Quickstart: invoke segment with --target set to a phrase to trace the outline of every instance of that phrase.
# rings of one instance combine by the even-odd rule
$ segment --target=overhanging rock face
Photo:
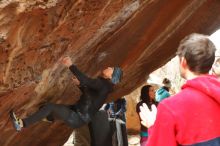
[[[58,62],[61,57],[67,55],[71,56],[74,63],[83,71],[92,76],[97,75],[99,70],[103,69],[104,67],[117,65],[122,67],[124,71],[124,76],[123,81],[109,98],[109,100],[119,97],[128,93],[143,83],[146,77],[149,73],[165,63],[174,55],[179,42],[184,36],[194,32],[209,34],[215,31],[220,25],[220,0],[186,0],[182,1],[172,0],[123,0],[105,0],[49,0],[45,1],[37,0],[22,1],[14,0],[2,0],[0,3],[0,138],[0,146],[36,146],[40,145],[59,146],[63,144],[67,139],[72,130],[66,126],[61,122],[55,122],[54,124],[38,123],[26,129],[19,133],[15,132],[9,120],[8,112],[12,109],[16,110],[19,116],[24,117],[32,113],[38,109],[40,105],[48,101],[56,103],[70,104],[76,101],[80,93],[78,89],[72,83],[70,79],[71,75],[69,71],[61,66]]]

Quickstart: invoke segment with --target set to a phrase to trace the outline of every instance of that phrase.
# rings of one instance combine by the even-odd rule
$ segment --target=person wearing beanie
[[[121,80],[123,73],[120,67],[108,67],[102,71],[101,75],[94,79],[89,77],[84,74],[74,65],[69,57],[64,57],[61,62],[64,66],[68,67],[74,76],[73,81],[76,85],[78,85],[82,93],[78,102],[72,105],[68,105],[49,103],[46,104],[36,112],[32,114],[32,115],[22,119],[17,117],[14,111],[10,111],[10,117],[13,123],[14,128],[18,131],[21,131],[25,127],[27,127],[35,123],[44,119],[53,119],[53,121],[57,119],[64,121],[68,125],[73,128],[78,128],[89,123],[94,116],[99,110],[103,104],[104,104],[105,100],[108,96],[113,90],[114,85],[118,84]]]
[[[163,87],[159,88],[156,92],[156,101],[159,102],[160,102],[164,99],[170,96],[169,90],[171,87],[171,83],[169,79],[165,78],[164,77],[162,84],[163,82]]]

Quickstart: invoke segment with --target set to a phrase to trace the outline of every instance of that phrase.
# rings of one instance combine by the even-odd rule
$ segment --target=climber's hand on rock
[[[61,59],[61,62],[64,66],[69,67],[72,65],[72,61],[70,57],[65,57]]]

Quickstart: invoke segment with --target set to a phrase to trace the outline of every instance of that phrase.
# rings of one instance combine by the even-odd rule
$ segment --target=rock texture
[[[30,127],[19,133],[15,132],[9,120],[8,113],[11,109],[15,109],[20,117],[24,117],[37,110],[43,103],[48,101],[56,103],[70,104],[76,101],[80,93],[78,89],[73,85],[70,79],[71,75],[69,71],[58,64],[60,57],[70,55],[74,63],[83,71],[92,76],[97,75],[99,70],[107,66],[121,65],[125,73],[123,81],[109,98],[109,100],[116,98],[129,93],[143,83],[147,75],[170,59],[175,53],[179,40],[189,33],[196,32],[209,34],[215,31],[219,27],[220,21],[220,0],[186,0],[182,1],[172,0],[65,0],[2,0],[0,3],[0,138],[0,146],[38,146],[42,145],[53,146],[59,146],[65,143],[72,130],[61,122],[57,122],[53,124],[42,123],[38,123]]]

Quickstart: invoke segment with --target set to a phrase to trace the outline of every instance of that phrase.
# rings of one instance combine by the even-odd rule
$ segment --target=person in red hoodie
[[[180,70],[181,76],[187,80],[185,84],[182,86],[182,90],[177,94],[162,101],[157,108],[153,106],[151,112],[146,105],[142,105],[141,109],[140,115],[142,119],[142,123],[149,128],[149,136],[147,146],[220,146],[220,82],[215,75],[208,75],[208,73],[211,68],[215,58],[215,47],[208,37],[200,34],[191,34],[181,41],[176,54],[179,56]]]

